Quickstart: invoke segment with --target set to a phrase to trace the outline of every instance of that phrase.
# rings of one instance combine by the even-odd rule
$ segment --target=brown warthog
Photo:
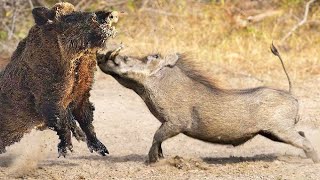
[[[251,89],[235,90],[228,90],[220,88],[200,71],[195,69],[195,62],[189,60],[184,56],[176,54],[170,55],[163,57],[159,54],[146,56],[147,57],[137,58],[118,55],[119,49],[117,50],[98,54],[97,59],[100,69],[107,74],[111,75],[122,85],[135,91],[144,101],[153,115],[162,123],[159,129],[155,133],[152,146],[149,152],[149,161],[154,162],[163,157],[161,143],[167,139],[182,133],[190,137],[213,143],[239,145],[249,140],[259,134],[272,140],[287,143],[299,148],[303,149],[307,156],[315,162],[319,162],[318,156],[312,145],[304,136],[303,132],[297,132],[294,128],[298,120],[298,102],[289,92],[265,87],[259,87]],[[273,53],[282,59],[274,47],[273,48]]]

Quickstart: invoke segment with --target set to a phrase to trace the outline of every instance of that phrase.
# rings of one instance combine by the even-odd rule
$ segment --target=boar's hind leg
[[[303,149],[307,157],[312,159],[314,161],[312,162],[319,163],[320,161],[320,160],[317,153],[307,138],[306,138],[303,136],[305,135],[300,132],[298,132],[293,129],[287,129],[289,130],[273,132],[271,133],[274,134],[274,135],[284,142],[292,145],[299,148]]]
[[[81,129],[77,126],[76,121],[69,107],[67,110],[68,116],[67,121],[68,119],[68,127],[71,131],[67,131],[66,138],[68,146],[68,149],[71,151],[69,152],[73,152],[72,137],[72,135],[79,141],[85,141],[85,135]],[[71,133],[72,131],[72,134]]]
[[[82,105],[82,106],[75,107],[75,109],[73,113],[75,117],[76,120],[78,121],[81,128],[85,134],[86,135],[87,145],[90,151],[91,152],[95,151],[99,153],[100,155],[104,156],[109,153],[107,149],[98,139],[94,130],[94,127],[92,123],[93,119],[93,115],[94,107],[89,101],[90,100],[86,100]]]
[[[65,157],[67,153],[67,149],[72,149],[72,145],[69,144],[70,141],[68,139],[70,135],[70,131],[67,124],[69,122],[68,117],[69,119],[68,112],[65,110],[61,109],[58,105],[54,105],[54,103],[49,103],[41,106],[41,109],[43,114],[46,119],[46,123],[50,129],[52,129],[57,132],[57,134],[59,137],[60,141],[58,145],[58,149],[59,157],[61,156]]]
[[[5,146],[2,140],[1,139],[0,137],[0,154],[7,152],[6,151]]]
[[[150,163],[154,163],[154,162],[158,161],[158,159],[163,157],[162,149],[161,146],[162,142],[168,139],[177,135],[181,132],[179,128],[166,122],[164,122],[156,132],[153,139],[153,142],[148,154]]]
[[[85,141],[86,139],[86,137],[82,130],[77,126],[76,121],[76,120],[73,115],[71,110],[70,109],[69,107],[68,109],[68,113],[69,119],[68,117],[69,123],[68,121],[69,128],[71,131],[73,136],[79,141]],[[72,144],[71,141],[71,133],[69,133],[69,138],[70,144]]]

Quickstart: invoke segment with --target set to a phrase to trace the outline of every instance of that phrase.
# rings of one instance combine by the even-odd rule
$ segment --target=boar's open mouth
[[[89,38],[93,45],[94,46],[98,47],[103,48],[106,46],[106,42],[110,37],[113,38],[117,35],[117,32],[115,26],[112,25],[115,24],[118,22],[118,14],[120,14],[116,11],[109,12],[101,11],[97,11],[99,12],[95,12],[97,19],[98,24],[99,22],[99,32],[90,34]]]

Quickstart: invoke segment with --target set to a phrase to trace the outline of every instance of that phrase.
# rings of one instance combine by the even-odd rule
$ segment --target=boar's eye
[[[64,17],[65,22],[70,23],[76,22],[78,19],[75,15],[68,15]]]

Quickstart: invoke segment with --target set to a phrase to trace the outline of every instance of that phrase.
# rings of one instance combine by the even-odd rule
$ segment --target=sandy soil
[[[94,123],[98,137],[108,148],[111,154],[106,157],[101,157],[95,153],[91,154],[88,150],[85,143],[74,140],[74,152],[66,158],[57,158],[57,152],[56,145],[58,141],[53,131],[35,131],[25,136],[21,142],[9,147],[7,153],[0,155],[0,179],[13,179],[17,178],[28,179],[241,179],[320,179],[320,164],[313,164],[311,160],[305,158],[303,151],[285,144],[273,142],[259,135],[242,146],[237,147],[217,145],[206,143],[181,135],[164,142],[163,148],[166,159],[152,166],[146,164],[147,155],[154,133],[160,124],[149,112],[142,100],[132,91],[122,87],[110,77],[98,71],[95,85],[92,92],[92,99],[96,107]],[[320,152],[320,132],[319,128],[320,102],[320,76],[316,76],[295,85],[295,93],[300,100],[302,119],[297,128],[303,130]],[[259,84],[253,80],[232,78],[227,83],[231,87],[241,87],[245,81],[249,86]]]

